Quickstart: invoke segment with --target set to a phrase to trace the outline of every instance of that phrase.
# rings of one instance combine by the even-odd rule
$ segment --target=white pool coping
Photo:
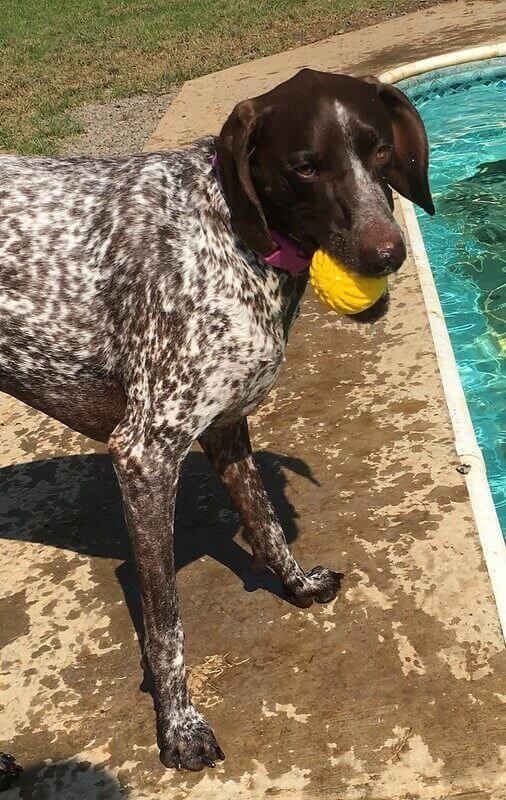
[[[400,202],[417,269],[435,348],[445,396],[453,428],[456,452],[462,464],[470,465],[470,469],[465,478],[474,517],[497,608],[503,634],[506,640],[506,543],[502,533],[489,484],[482,452],[478,444],[457,366],[446,323],[419,225],[412,202],[400,196]],[[506,41],[491,45],[461,50],[408,64],[383,73],[379,77],[380,81],[394,83],[403,79],[444,67],[506,55]]]
[[[506,56],[506,42],[498,42],[498,43],[463,49],[436,56],[406,64],[385,72],[378,76],[381,81],[387,83],[395,83],[406,78],[413,77],[423,73],[450,66],[498,57],[502,56]]]

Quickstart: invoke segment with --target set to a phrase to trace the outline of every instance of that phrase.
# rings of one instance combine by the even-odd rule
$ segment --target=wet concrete
[[[0,398],[0,533],[3,540],[0,567],[0,659],[1,749],[14,753],[26,770],[19,786],[3,795],[7,800],[132,798],[192,800],[254,798],[371,800],[506,797],[505,659],[497,616],[458,462],[417,277],[411,256],[392,284],[392,308],[387,318],[371,328],[337,318],[308,294],[290,344],[282,378],[251,424],[261,470],[296,555],[307,568],[322,562],[347,575],[337,601],[302,611],[282,599],[277,581],[255,576],[230,503],[199,450],[189,454],[181,481],[176,525],[178,577],[193,695],[216,732],[228,759],[213,771],[193,775],[164,770],[158,761],[151,696],[140,689],[138,596],[115,478],[104,450],[7,397]],[[494,10],[506,3],[476,3]],[[453,40],[457,41],[459,20],[455,18]]]

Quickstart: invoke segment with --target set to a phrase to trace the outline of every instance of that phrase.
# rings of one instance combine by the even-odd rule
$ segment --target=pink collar
[[[278,244],[278,248],[268,255],[259,254],[264,260],[269,265],[286,272],[296,277],[309,267],[310,259],[300,254],[295,243],[275,230],[268,229],[272,239]],[[219,177],[219,167],[217,154],[215,154],[212,160],[212,165]]]

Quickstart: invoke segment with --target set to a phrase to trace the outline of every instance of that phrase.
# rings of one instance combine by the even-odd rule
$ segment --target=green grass
[[[162,91],[187,79],[251,59],[322,38],[365,19],[364,14],[383,15],[412,8],[417,0],[265,0],[258,2],[243,0],[189,0],[178,2],[153,0],[0,0],[0,150],[36,154],[57,153],[60,139],[79,130],[68,111],[78,104],[138,93]]]

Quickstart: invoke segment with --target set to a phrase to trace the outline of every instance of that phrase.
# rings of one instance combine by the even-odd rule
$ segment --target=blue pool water
[[[437,216],[430,218],[417,208],[417,214],[441,302],[477,438],[485,459],[490,484],[502,528],[506,535],[506,57],[439,70],[400,82],[398,86],[407,94],[419,110],[428,131],[431,156],[430,174]]]

